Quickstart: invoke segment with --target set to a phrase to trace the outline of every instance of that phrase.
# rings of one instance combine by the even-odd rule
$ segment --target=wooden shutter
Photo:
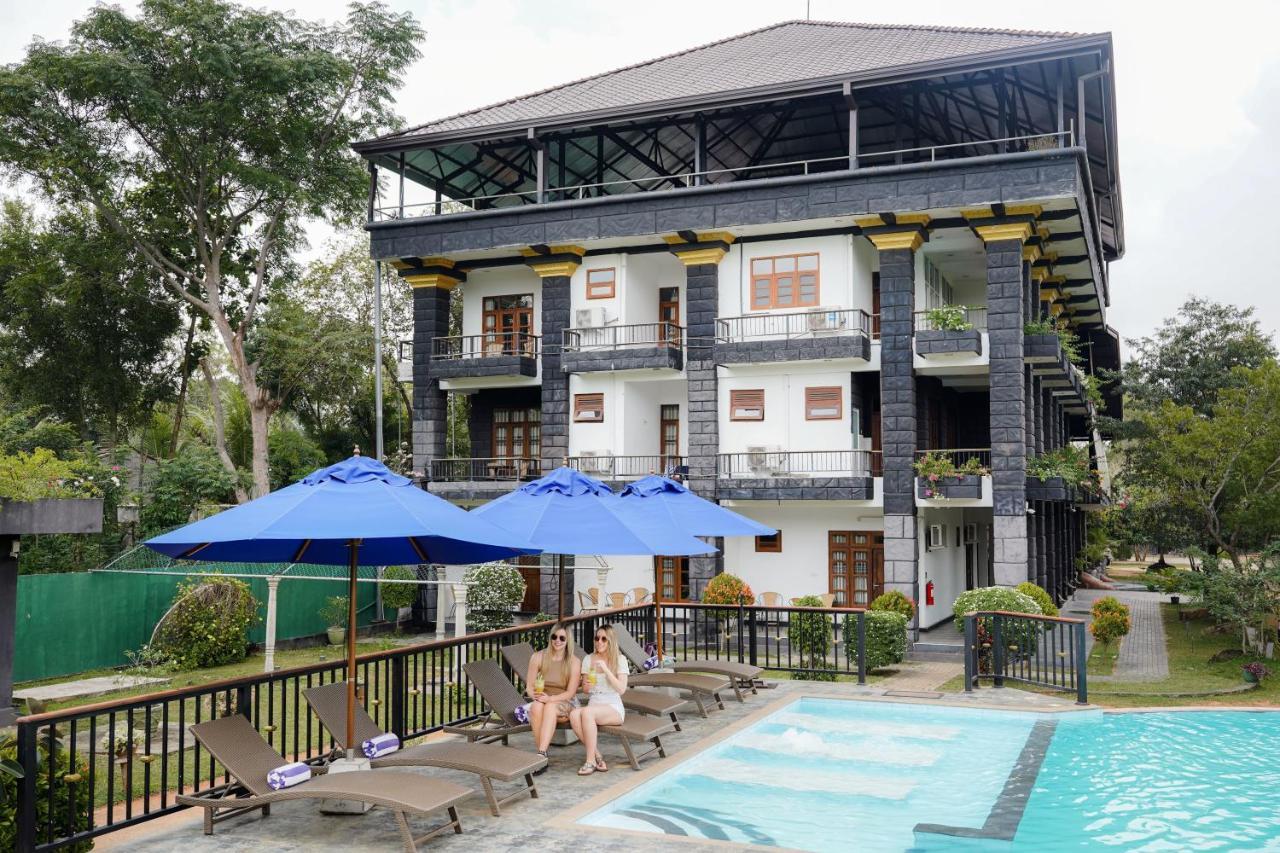
[[[757,536],[755,539],[755,551],[763,553],[782,553],[782,531],[778,530],[776,534]]]
[[[752,389],[750,390],[730,390],[730,420],[737,421],[762,421],[764,417],[764,389]]]
[[[805,414],[806,420],[840,419],[842,415],[842,403],[843,389],[839,386],[819,386],[805,388]]]
[[[574,422],[602,422],[604,418],[604,412],[603,393],[574,394]]]

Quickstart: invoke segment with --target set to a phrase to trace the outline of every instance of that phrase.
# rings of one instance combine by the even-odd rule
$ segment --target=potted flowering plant
[[[123,733],[113,736],[109,735],[103,737],[100,742],[100,746],[106,751],[111,753],[115,762],[121,765],[127,763],[130,759],[146,742],[146,734],[141,731],[135,730]]]
[[[1270,675],[1270,670],[1261,662],[1255,661],[1243,666],[1242,673],[1245,682],[1252,683],[1259,683],[1266,677]]]
[[[956,464],[951,454],[946,451],[928,451],[913,464],[919,485],[919,497],[923,499],[974,498],[981,497],[981,477],[989,474],[989,470],[973,455],[960,465]]]

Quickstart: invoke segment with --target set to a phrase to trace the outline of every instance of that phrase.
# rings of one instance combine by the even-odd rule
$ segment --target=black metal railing
[[[500,457],[496,458],[459,458],[430,460],[430,481],[437,482],[510,481],[531,480],[541,476],[541,459],[528,457]]]
[[[680,348],[684,337],[684,328],[671,322],[663,322],[583,328],[563,329],[563,348],[565,352],[660,347]]]
[[[825,450],[803,451],[762,450],[739,453],[721,453],[717,459],[717,473],[719,477],[738,478],[792,477],[882,477],[882,451],[860,450]]]
[[[1087,704],[1087,661],[1084,620],[1000,611],[981,611],[964,616],[965,654],[965,690],[970,693],[982,678],[991,678],[994,687],[1003,687],[1006,680],[1076,694],[1077,704]]]
[[[951,309],[958,309],[963,315],[963,320],[974,330],[987,331],[987,306],[945,306]],[[931,311],[915,311],[914,318],[916,331],[930,331],[939,329],[938,315]]]
[[[82,842],[180,810],[174,795],[228,789],[231,779],[186,729],[191,724],[235,713],[244,714],[269,743],[287,759],[321,763],[331,755],[337,743],[305,702],[303,690],[345,679],[345,663],[336,661],[27,716],[17,720],[17,757],[26,774],[18,783],[16,848],[19,853],[47,851]],[[477,718],[488,709],[464,678],[463,664],[470,659],[501,659],[501,646],[541,637],[549,627],[522,626],[363,655],[358,660],[356,674],[367,711],[380,726],[406,740]],[[646,605],[591,613],[569,619],[580,643],[589,639],[601,620],[624,624],[636,636],[653,636],[654,607]]]
[[[839,675],[856,676],[860,684],[866,681],[865,628],[865,611],[859,608],[766,607],[749,605],[730,606],[691,602],[661,602],[663,654],[678,660],[725,660],[752,664],[766,669],[824,678]]]
[[[861,309],[815,309],[807,311],[783,313],[764,313],[716,319],[716,341],[722,343],[732,343],[751,340],[809,338],[831,335],[870,335],[872,326],[870,315]]]
[[[489,332],[484,334],[437,337],[433,339],[432,357],[436,360],[457,360],[509,355],[517,355],[527,357],[538,357],[540,349],[540,337],[526,332]]]
[[[592,455],[567,456],[566,465],[594,477],[605,479],[636,479],[652,474],[684,477],[687,473],[687,460],[684,456],[661,455],[624,455],[618,456]]]
[[[989,471],[991,464],[991,448],[933,448],[914,451],[915,459],[918,461],[928,454],[938,457],[948,458],[957,467],[961,467],[975,459],[977,465]]]

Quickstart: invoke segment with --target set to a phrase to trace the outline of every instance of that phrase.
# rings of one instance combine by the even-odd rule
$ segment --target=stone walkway
[[[909,661],[895,666],[897,673],[876,685],[889,691],[938,691],[943,684],[952,679],[963,674],[963,660],[958,658],[956,662]]]
[[[1147,681],[1160,680],[1168,677],[1168,660],[1165,642],[1165,633],[1159,605],[1166,599],[1159,593],[1121,590],[1113,591],[1079,589],[1063,607],[1062,615],[1092,621],[1089,609],[1095,600],[1110,595],[1129,606],[1131,611],[1131,631],[1121,642],[1113,674],[1109,676],[1091,676],[1091,681]],[[1092,650],[1093,637],[1086,634],[1086,649]]]
[[[31,699],[44,702],[69,700],[97,696],[125,688],[147,685],[161,685],[167,683],[170,679],[127,675],[103,676],[64,682],[36,687],[21,688],[14,691],[14,700]]]

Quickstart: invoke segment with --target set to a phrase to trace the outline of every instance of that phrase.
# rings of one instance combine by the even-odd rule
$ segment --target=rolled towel
[[[659,659],[655,653],[649,657],[644,661],[643,668],[646,672],[656,668],[659,666]]]
[[[530,713],[531,703],[515,706],[513,711],[513,715],[517,721],[523,724],[528,724],[530,719]]]
[[[362,752],[368,759],[375,759],[389,754],[398,750],[401,744],[399,739],[394,733],[385,733],[362,742]]]
[[[267,777],[268,786],[274,790],[280,790],[310,780],[312,773],[311,769],[307,764],[300,762],[292,762],[276,768],[268,772]]]

